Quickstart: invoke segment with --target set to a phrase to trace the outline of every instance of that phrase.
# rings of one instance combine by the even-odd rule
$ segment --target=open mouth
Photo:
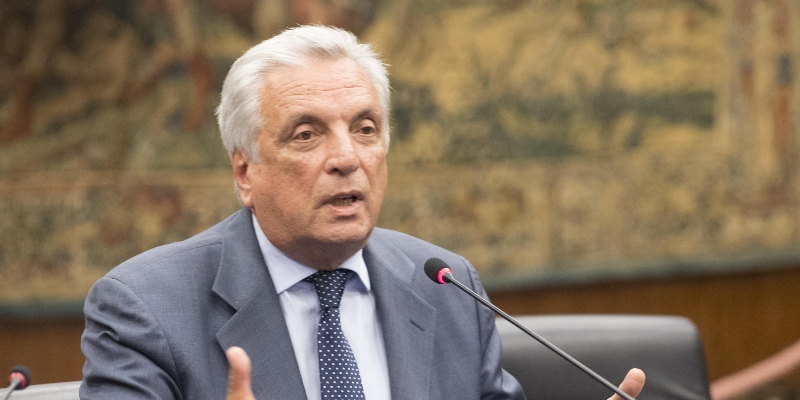
[[[344,193],[336,196],[331,199],[329,203],[333,206],[343,207],[349,206],[358,201],[363,199],[363,195],[358,192],[353,192],[349,193]]]
[[[331,202],[332,205],[337,206],[349,206],[359,199],[354,195],[352,196],[344,197],[340,197],[334,198]]]

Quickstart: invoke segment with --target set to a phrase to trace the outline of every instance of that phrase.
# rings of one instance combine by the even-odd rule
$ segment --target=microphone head
[[[427,260],[424,265],[424,270],[427,276],[436,283],[443,284],[448,283],[444,279],[445,274],[452,274],[452,272],[448,265],[442,260],[434,257]]]
[[[8,380],[10,384],[15,377],[20,381],[17,387],[17,391],[23,389],[30,385],[31,381],[31,372],[29,368],[25,366],[21,365],[17,365],[12,368],[9,374]]]

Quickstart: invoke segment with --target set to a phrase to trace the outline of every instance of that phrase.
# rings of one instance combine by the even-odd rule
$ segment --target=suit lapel
[[[252,387],[256,398],[273,399],[306,399],[305,391],[277,294],[263,259],[254,231],[250,210],[244,209],[236,215],[225,229],[221,262],[212,290],[237,311],[217,333],[217,340],[223,350],[235,345],[243,348],[252,360]]]
[[[376,300],[377,310],[383,333],[390,379],[392,400],[425,400],[429,398],[432,359],[434,352],[435,325],[436,313],[435,309],[418,296],[411,288],[415,267],[412,261],[392,244],[382,238],[380,232],[376,230],[364,250],[364,256],[369,272]]]

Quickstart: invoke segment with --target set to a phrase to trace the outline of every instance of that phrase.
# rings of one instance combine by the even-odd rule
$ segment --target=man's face
[[[387,183],[386,142],[382,126],[384,117],[376,90],[357,64],[348,58],[323,61],[311,60],[308,67],[289,67],[272,72],[265,80],[262,93],[264,128],[257,138],[261,161],[255,163],[245,160],[243,155],[234,153],[234,168],[242,202],[251,208],[268,239],[281,250],[303,262],[303,253],[324,249],[353,253],[364,246],[377,221]]]

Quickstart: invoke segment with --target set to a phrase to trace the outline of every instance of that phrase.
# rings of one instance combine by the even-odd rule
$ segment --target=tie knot
[[[331,271],[319,271],[303,280],[314,284],[319,301],[321,309],[334,308],[338,308],[349,276],[352,271],[345,269],[338,269]]]

